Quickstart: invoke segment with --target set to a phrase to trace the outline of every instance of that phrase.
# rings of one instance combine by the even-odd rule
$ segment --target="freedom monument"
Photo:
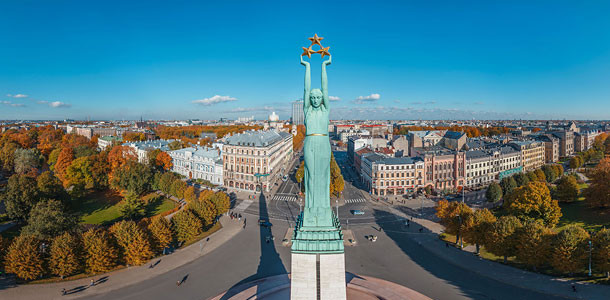
[[[330,207],[330,172],[331,148],[328,135],[329,115],[330,109],[329,105],[328,82],[326,68],[332,61],[332,57],[328,51],[329,47],[323,48],[320,42],[323,38],[316,35],[310,39],[312,43],[309,47],[303,47],[304,52],[301,56],[301,64],[305,66],[304,97],[304,121],[306,129],[306,134],[304,142],[304,171],[305,205],[303,210],[298,217],[292,238],[291,271],[291,300],[312,299],[325,299],[342,300],[346,299],[345,264],[343,237],[339,220]],[[310,63],[304,60],[304,55],[310,58],[312,53],[318,53],[329,58],[322,62],[321,83],[321,89],[311,89],[311,76]],[[311,48],[317,44],[321,50],[315,51]]]

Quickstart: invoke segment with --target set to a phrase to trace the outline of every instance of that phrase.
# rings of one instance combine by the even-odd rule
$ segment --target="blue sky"
[[[192,1],[20,1],[0,2],[0,119],[135,119],[234,118],[253,115],[261,119],[275,110],[284,120],[289,117],[291,101],[302,97],[304,68],[298,63],[301,47],[310,45],[307,38],[316,33],[325,38],[321,43],[330,48],[334,63],[328,68],[330,95],[340,99],[332,102],[332,118],[391,119],[531,119],[535,118],[570,119],[610,119],[610,1],[598,1],[465,1],[349,1],[345,2],[317,1]],[[312,83],[319,87],[320,54],[312,59]]]

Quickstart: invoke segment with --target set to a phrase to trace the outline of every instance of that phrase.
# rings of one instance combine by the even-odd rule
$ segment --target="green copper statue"
[[[309,62],[303,60],[303,56],[301,56],[301,64],[306,67],[304,89],[304,119],[306,130],[306,135],[304,143],[304,171],[305,195],[304,226],[332,226],[329,189],[330,185],[330,171],[331,149],[328,135],[329,115],[330,108],[329,103],[327,75],[325,67],[331,63],[332,57],[322,63],[321,84],[321,89],[311,89],[310,66]]]

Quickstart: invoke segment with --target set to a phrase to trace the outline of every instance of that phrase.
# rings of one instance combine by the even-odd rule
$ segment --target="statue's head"
[[[321,106],[323,96],[321,90],[319,89],[312,89],[310,93],[310,104],[315,108],[317,108]]]

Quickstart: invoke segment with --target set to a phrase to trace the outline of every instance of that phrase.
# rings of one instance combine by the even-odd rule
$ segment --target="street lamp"
[[[591,240],[588,241],[589,247],[589,269],[588,276],[590,277],[592,276],[592,272],[591,263],[592,263],[591,256],[592,248],[592,244]]]
[[[338,218],[339,217],[338,212],[338,199],[336,199],[336,217]]]

